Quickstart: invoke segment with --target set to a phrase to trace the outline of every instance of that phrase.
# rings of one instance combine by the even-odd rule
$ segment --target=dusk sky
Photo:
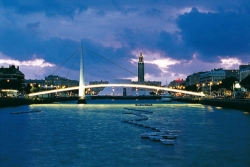
[[[11,64],[17,65],[25,75],[25,79],[44,79],[44,77],[52,74],[71,79],[79,80],[79,52],[75,53],[83,40],[85,77],[86,85],[90,81],[111,80],[115,78],[131,79],[137,82],[137,69],[138,57],[141,51],[143,52],[145,67],[145,80],[160,81],[164,84],[178,78],[185,79],[187,75],[201,71],[209,71],[215,68],[238,69],[240,64],[248,64],[250,60],[250,0],[245,0],[119,0],[0,0],[0,66],[7,67]],[[93,53],[94,52],[119,65],[120,68]]]

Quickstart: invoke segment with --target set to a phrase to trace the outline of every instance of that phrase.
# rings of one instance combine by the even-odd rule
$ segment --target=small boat
[[[172,101],[172,95],[171,94],[167,92],[167,93],[162,94],[161,97],[161,101],[164,102],[168,102]]]
[[[30,113],[41,112],[41,110],[39,109],[33,109],[35,110],[26,111],[14,112],[9,113],[11,114],[21,114]]]
[[[176,139],[177,137],[177,135],[166,134],[162,134],[164,135],[160,135],[165,139]]]
[[[159,140],[164,139],[159,135],[155,136],[149,136],[149,139],[153,141],[161,141]]]
[[[147,132],[143,133],[140,135],[142,139],[143,138],[149,138],[151,136],[157,136],[160,134],[157,132]]]
[[[174,142],[174,140],[164,139],[160,139],[161,143],[167,145],[174,145],[175,140]]]
[[[137,106],[152,106],[154,104],[134,104]]]

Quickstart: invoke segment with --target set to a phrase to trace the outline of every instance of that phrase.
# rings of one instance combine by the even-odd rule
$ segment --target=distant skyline
[[[25,75],[25,79],[42,79],[51,74],[79,81],[79,56],[75,55],[68,62],[64,63],[80,46],[82,40],[84,45],[85,69],[85,82],[112,80],[116,78],[130,79],[136,82],[139,78],[131,73],[137,74],[139,55],[142,50],[145,66],[145,80],[160,81],[164,84],[178,78],[185,79],[187,75],[201,71],[209,71],[215,68],[232,69],[238,69],[240,64],[248,64],[250,60],[250,1],[242,0],[212,0],[208,1],[202,0],[128,0],[124,1],[118,0],[86,0],[82,1],[76,0],[48,0],[43,1],[33,0],[0,0],[0,66],[8,67],[13,64],[19,67]],[[91,53],[87,48],[132,72],[130,73]],[[62,64],[62,68],[58,69]]]

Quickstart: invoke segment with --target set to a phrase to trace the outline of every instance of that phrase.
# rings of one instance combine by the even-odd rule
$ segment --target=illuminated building
[[[138,65],[138,82],[144,82],[144,62],[142,54],[142,52],[140,52],[139,60]]]
[[[15,67],[15,65],[10,65],[9,68],[0,67],[0,89],[6,89],[17,90],[21,93],[23,93],[25,87],[24,80],[25,75],[19,70],[19,66]]]
[[[244,79],[249,75],[250,75],[250,63],[247,64],[249,65],[240,65],[239,68],[239,80],[240,82]]]

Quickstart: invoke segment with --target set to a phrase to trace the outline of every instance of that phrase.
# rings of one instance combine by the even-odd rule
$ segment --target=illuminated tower
[[[139,60],[138,65],[138,82],[144,82],[144,62],[142,54],[142,52],[140,52]]]

